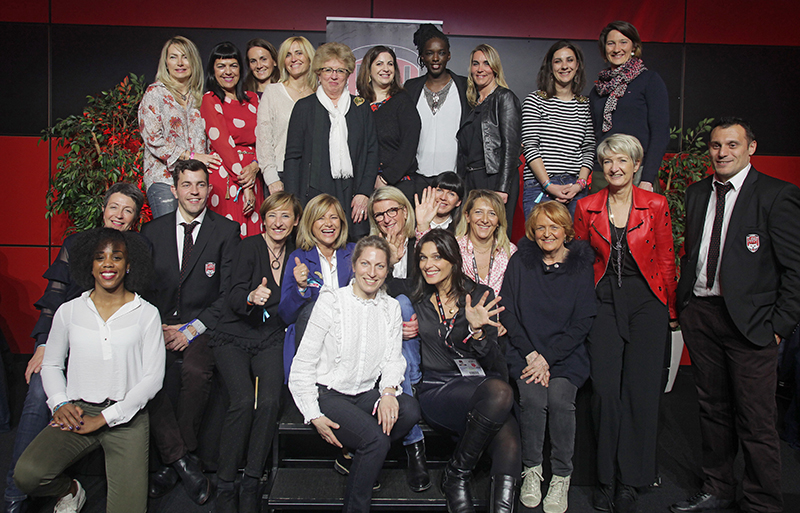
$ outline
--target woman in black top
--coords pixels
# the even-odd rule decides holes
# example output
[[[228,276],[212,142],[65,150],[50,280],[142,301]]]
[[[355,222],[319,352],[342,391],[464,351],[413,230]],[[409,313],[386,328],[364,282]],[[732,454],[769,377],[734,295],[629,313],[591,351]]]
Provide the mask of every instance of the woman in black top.
[[[501,378],[506,364],[497,344],[497,322],[492,318],[504,308],[494,308],[498,301],[488,287],[477,284],[465,276],[458,244],[452,234],[441,229],[434,229],[423,236],[416,248],[414,262],[420,272],[415,274],[414,306],[418,316],[421,345],[422,382],[417,388],[419,403],[426,421],[433,429],[459,437],[458,445],[443,474],[442,487],[450,513],[474,512],[473,502],[468,483],[484,449],[488,449],[492,462],[491,512],[511,512],[516,510],[521,462],[518,424],[512,415],[513,393],[508,383]]]
[[[374,117],[379,149],[378,153],[380,166],[375,188],[391,185],[401,190],[411,204],[415,192],[413,179],[417,166],[416,153],[420,135],[421,123],[419,115],[408,93],[402,88],[397,70],[397,59],[393,50],[384,46],[375,46],[364,55],[357,79],[358,94],[370,103]]]
[[[458,144],[458,172],[464,178],[467,192],[474,189],[486,189],[496,191],[505,203],[509,237],[512,230],[514,213],[519,193],[519,170],[521,149],[521,105],[515,94],[508,89],[498,52],[490,45],[480,44],[472,52],[470,58],[470,74],[468,78],[467,99],[473,109],[463,122],[457,134]]]
[[[241,244],[231,273],[231,287],[223,315],[210,340],[217,366],[229,392],[230,404],[224,423],[217,474],[219,479],[218,512],[236,512],[237,496],[234,481],[241,462],[246,454],[245,471],[241,484],[242,494],[238,512],[257,512],[259,503],[258,482],[263,473],[277,421],[284,374],[282,351],[286,325],[276,313],[281,296],[281,280],[287,258],[294,250],[293,231],[303,213],[299,201],[290,193],[278,192],[269,196],[261,205],[260,213],[265,233],[245,238]]]

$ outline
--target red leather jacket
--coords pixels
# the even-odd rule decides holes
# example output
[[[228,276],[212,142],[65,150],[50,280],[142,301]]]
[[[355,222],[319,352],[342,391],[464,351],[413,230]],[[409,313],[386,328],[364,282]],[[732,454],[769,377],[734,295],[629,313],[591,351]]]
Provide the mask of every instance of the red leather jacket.
[[[677,319],[676,302],[676,292],[677,284],[671,220],[667,201],[664,196],[633,186],[632,207],[628,222],[627,240],[632,256],[654,294],[669,307],[670,319]],[[607,209],[608,191],[607,188],[578,201],[575,216],[574,225],[576,238],[588,241],[595,251],[594,274],[596,286],[606,272],[609,262],[611,250],[610,240],[611,236]]]

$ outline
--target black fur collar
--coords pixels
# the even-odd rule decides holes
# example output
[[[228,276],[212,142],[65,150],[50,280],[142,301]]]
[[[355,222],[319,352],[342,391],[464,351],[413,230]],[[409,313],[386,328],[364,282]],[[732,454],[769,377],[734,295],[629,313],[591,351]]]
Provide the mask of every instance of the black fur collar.
[[[593,250],[586,241],[574,240],[564,244],[570,250],[564,263],[566,272],[572,274],[592,265],[595,256]],[[542,265],[543,253],[537,244],[524,236],[518,243],[518,253],[525,267],[531,269]]]

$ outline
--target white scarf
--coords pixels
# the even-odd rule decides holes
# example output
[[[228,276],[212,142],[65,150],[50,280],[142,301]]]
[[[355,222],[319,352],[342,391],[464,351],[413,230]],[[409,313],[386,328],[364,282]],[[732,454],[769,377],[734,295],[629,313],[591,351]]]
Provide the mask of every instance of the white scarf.
[[[344,91],[338,101],[338,106],[334,106],[333,102],[324,91],[322,87],[318,87],[316,93],[317,98],[323,107],[328,111],[331,124],[329,136],[329,147],[331,174],[334,179],[345,179],[353,177],[353,167],[349,151],[348,140],[348,130],[345,116],[349,110],[351,102],[350,92]]]

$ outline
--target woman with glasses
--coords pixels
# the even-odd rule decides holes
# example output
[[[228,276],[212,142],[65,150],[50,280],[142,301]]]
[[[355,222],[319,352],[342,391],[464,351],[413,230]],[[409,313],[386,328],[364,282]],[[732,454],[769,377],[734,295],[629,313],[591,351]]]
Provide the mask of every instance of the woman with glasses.
[[[337,198],[343,207],[353,241],[368,233],[367,210],[368,199],[374,188],[378,170],[378,144],[372,112],[363,98],[353,97],[346,90],[348,79],[355,69],[355,57],[348,46],[336,42],[323,44],[315,54],[312,67],[320,81],[316,94],[298,101],[293,109],[289,124],[284,166],[285,191],[295,194],[303,204],[319,194],[328,193]]]

